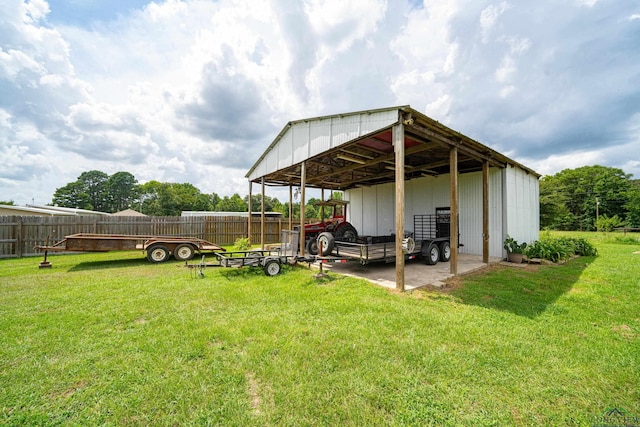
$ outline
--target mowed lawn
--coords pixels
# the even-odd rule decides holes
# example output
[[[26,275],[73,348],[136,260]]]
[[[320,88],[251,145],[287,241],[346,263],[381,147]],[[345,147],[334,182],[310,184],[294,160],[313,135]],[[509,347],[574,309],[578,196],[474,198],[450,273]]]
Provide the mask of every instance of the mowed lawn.
[[[640,417],[640,253],[640,245],[621,244],[610,236],[589,234],[601,255],[573,260],[562,266],[544,266],[527,270],[502,267],[454,281],[449,291],[424,290],[401,294],[355,279],[331,274],[328,280],[316,281],[305,267],[286,268],[280,276],[268,277],[259,269],[207,269],[202,279],[176,261],[152,266],[137,252],[51,256],[52,269],[38,270],[39,258],[0,260],[0,425],[233,425],[237,426],[366,425],[590,425],[609,408],[619,408]]]

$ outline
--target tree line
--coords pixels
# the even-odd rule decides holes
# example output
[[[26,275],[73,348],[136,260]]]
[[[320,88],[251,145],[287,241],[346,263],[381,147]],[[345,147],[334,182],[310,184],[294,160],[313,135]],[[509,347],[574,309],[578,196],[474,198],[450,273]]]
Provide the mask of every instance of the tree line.
[[[111,175],[95,170],[81,173],[77,180],[55,190],[51,204],[63,207],[84,209],[112,213],[128,209],[132,209],[150,216],[180,216],[183,211],[248,212],[248,196],[241,197],[237,192],[231,196],[219,196],[216,192],[209,194],[203,193],[191,183],[167,183],[153,180],[140,185],[135,176],[128,172],[117,172]],[[289,202],[282,203],[276,198],[265,196],[265,212],[281,212],[285,218],[289,217]],[[305,205],[305,217],[316,218],[320,215],[319,210],[314,206],[318,199],[310,198]],[[261,202],[261,195],[252,195],[252,211],[260,210]],[[300,210],[300,203],[293,203],[294,218],[299,218]],[[339,192],[335,197],[340,197]],[[326,211],[325,216],[330,214]]]
[[[564,170],[553,175],[542,177],[540,181],[540,221],[542,229],[571,230],[609,230],[616,227],[640,227],[640,180],[634,180],[620,169],[596,165]],[[130,208],[151,216],[180,216],[182,211],[203,211],[246,212],[248,208],[248,196],[241,197],[238,193],[222,197],[215,193],[205,194],[190,183],[171,183],[152,181],[142,184],[129,172],[119,172],[109,175],[101,171],[93,170],[81,174],[77,180],[57,189],[51,204],[66,207],[87,209],[112,213]],[[287,219],[289,215],[289,202],[282,203],[276,198],[265,196],[265,212],[281,212]],[[305,216],[310,219],[319,217],[319,208],[314,207],[318,200],[312,198],[305,204]],[[260,210],[261,195],[252,195],[252,210]],[[299,218],[300,203],[293,203],[294,218]],[[333,197],[341,197],[340,192]]]
[[[631,180],[631,175],[618,168],[607,167],[597,165],[563,170],[554,175],[542,177],[540,181],[540,216],[541,228],[559,230],[600,230],[609,231],[614,228],[623,226],[636,228],[640,227],[640,180]]]

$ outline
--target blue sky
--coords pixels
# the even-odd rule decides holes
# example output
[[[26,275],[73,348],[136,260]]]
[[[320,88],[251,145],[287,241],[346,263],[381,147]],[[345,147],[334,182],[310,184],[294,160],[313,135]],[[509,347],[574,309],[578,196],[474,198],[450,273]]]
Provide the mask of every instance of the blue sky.
[[[86,26],[96,22],[107,21],[111,21],[120,17],[127,18],[132,10],[141,9],[149,3],[149,1],[141,0],[51,0],[47,2],[51,11],[48,16],[48,21],[55,24],[68,25]]]
[[[406,104],[546,175],[563,169],[596,164],[618,167],[640,179],[640,3],[635,1],[583,0],[520,2],[504,0],[352,0],[248,0],[88,1],[6,0],[0,12],[0,200],[13,200],[18,204],[51,202],[54,191],[89,170],[132,172],[139,181],[189,182],[204,191],[226,195],[247,193],[246,172],[289,120],[345,112]]]

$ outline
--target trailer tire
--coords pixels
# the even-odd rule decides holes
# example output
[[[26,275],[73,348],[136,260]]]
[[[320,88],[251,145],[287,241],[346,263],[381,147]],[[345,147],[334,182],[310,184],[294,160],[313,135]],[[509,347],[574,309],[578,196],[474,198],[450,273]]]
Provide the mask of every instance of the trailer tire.
[[[195,253],[194,247],[190,244],[186,243],[187,244],[180,244],[174,249],[173,254],[174,258],[179,261],[186,261],[192,259]]]
[[[450,243],[446,241],[440,244],[440,261],[445,262],[449,262],[451,257],[451,250]]]
[[[166,261],[170,257],[170,252],[168,248],[164,245],[159,244],[155,244],[147,248],[147,260],[153,263],[158,263]]]
[[[318,253],[322,256],[326,256],[330,254],[333,250],[335,246],[335,239],[333,235],[329,232],[324,232],[319,234],[317,238],[317,243]]]
[[[357,231],[354,226],[349,223],[344,223],[340,226],[339,226],[335,233],[335,241],[344,241],[352,243],[356,243],[358,235]]]
[[[431,243],[428,248],[427,250],[426,257],[426,264],[429,265],[433,265],[437,264],[438,261],[440,256],[440,250],[437,244],[433,243]]]
[[[281,270],[281,266],[279,261],[273,259],[266,262],[263,268],[266,275],[269,276],[275,276],[279,274]]]
[[[306,253],[313,256],[318,255],[319,250],[317,240],[318,239],[314,236],[307,241],[306,246]]]

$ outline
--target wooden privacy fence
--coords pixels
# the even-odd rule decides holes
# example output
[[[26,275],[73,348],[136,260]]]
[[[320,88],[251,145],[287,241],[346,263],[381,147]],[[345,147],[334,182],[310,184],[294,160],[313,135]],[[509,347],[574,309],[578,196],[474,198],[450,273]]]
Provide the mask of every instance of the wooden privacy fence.
[[[46,244],[48,237],[51,245],[68,235],[80,233],[90,233],[124,235],[151,235],[197,237],[223,246],[235,244],[236,239],[247,237],[248,227],[248,218],[236,216],[214,217],[119,217],[75,216],[67,217],[13,216],[0,216],[0,258],[29,256],[40,254],[33,247]],[[265,244],[279,243],[281,229],[288,228],[288,220],[280,218],[265,218]],[[252,231],[251,242],[260,243],[261,227],[261,218],[253,217],[251,229]]]

